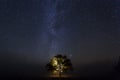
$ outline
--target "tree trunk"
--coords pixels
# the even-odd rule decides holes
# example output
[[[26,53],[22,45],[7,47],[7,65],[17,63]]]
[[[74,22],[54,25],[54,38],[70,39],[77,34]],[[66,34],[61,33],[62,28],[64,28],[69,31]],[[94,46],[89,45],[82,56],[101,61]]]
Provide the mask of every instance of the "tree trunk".
[[[59,78],[60,80],[62,75],[61,72],[61,65],[60,63],[59,70]]]
[[[60,79],[61,78],[61,74],[62,75],[60,70],[59,75]]]
[[[61,80],[61,75],[62,75],[60,70],[59,73],[59,80]]]

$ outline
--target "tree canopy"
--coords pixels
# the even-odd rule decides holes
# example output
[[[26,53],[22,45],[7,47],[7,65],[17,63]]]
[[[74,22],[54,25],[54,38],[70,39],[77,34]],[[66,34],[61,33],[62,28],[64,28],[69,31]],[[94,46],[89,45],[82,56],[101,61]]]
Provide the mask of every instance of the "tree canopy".
[[[66,72],[70,70],[72,71],[73,69],[72,65],[71,60],[67,58],[67,56],[59,54],[55,56],[54,56],[46,66],[47,70],[52,72],[55,73],[59,73],[60,76],[62,74],[60,73]]]

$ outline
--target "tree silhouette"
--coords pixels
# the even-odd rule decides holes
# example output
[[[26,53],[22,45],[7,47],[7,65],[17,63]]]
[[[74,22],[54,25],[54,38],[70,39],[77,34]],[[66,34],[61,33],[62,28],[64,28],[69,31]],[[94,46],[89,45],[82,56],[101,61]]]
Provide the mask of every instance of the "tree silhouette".
[[[60,75],[64,72],[66,72],[70,70],[72,71],[73,69],[72,65],[71,60],[67,58],[67,57],[60,54],[59,54],[55,56],[54,56],[46,66],[47,70],[51,72],[58,73],[60,78],[62,76]]]

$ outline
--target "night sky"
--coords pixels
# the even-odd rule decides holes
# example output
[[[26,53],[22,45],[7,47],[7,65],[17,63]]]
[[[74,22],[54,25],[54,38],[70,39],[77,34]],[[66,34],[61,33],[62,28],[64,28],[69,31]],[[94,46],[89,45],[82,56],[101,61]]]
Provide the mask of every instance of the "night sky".
[[[81,66],[96,64],[97,62],[101,64],[102,66],[113,65],[116,61],[117,63],[118,58],[120,55],[120,22],[120,1],[118,0],[0,0],[0,61],[2,66],[1,69],[4,70],[8,69],[12,70],[12,68],[19,68],[14,66],[18,65],[24,66],[27,65],[33,65],[31,66],[38,65],[43,66],[48,62],[51,57],[57,54],[64,54],[68,56],[72,61],[73,65],[78,68]]]

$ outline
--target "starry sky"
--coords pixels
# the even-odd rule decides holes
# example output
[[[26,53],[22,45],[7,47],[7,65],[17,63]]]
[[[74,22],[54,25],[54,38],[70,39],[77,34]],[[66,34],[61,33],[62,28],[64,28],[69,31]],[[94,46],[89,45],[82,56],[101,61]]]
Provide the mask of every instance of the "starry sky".
[[[115,62],[113,61],[117,61],[118,56],[120,56],[120,49],[119,51],[120,45],[120,13],[120,1],[118,0],[0,0],[0,61],[4,64],[12,63],[13,64],[21,64],[25,63],[25,64],[29,63],[30,64],[34,63],[39,64],[44,64],[53,56],[57,54],[64,54],[68,56],[72,61],[75,66],[82,66],[85,64],[92,64],[96,62],[104,62],[109,60]]]

